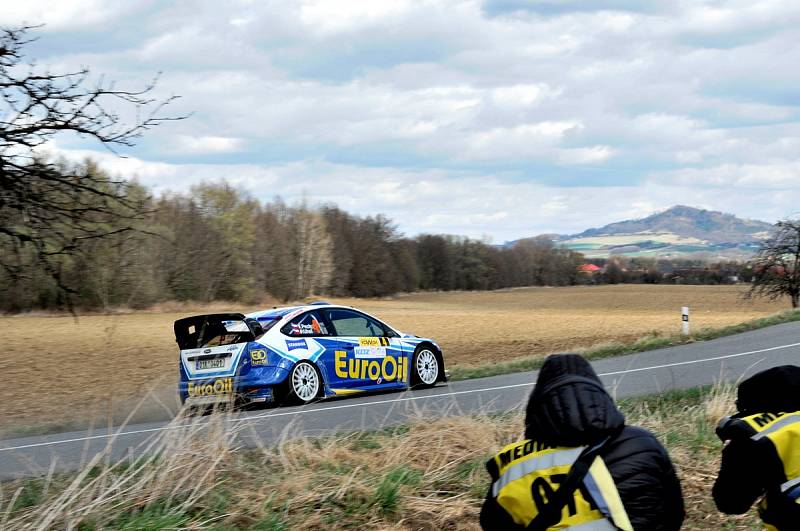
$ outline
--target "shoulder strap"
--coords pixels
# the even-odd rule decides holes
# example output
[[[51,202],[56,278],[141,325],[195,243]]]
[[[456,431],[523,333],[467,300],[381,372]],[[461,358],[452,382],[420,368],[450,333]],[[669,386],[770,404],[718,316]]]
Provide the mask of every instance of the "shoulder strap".
[[[562,511],[587,474],[595,458],[611,437],[607,437],[599,443],[583,450],[571,467],[565,479],[554,493],[552,497],[545,506],[527,526],[525,531],[545,531],[550,527],[558,523],[561,519]]]

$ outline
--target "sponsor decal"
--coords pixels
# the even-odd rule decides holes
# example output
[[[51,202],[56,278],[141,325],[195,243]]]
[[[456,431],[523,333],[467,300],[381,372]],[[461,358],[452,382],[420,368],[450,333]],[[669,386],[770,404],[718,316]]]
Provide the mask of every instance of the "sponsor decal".
[[[239,347],[236,345],[232,345],[232,346],[228,348],[228,351],[232,352],[238,350]]]
[[[354,347],[355,358],[382,358],[386,356],[386,347]]]
[[[312,316],[312,320],[311,324],[312,328],[316,334],[327,334],[327,331],[324,325],[318,322],[316,318]]]
[[[289,352],[296,349],[302,349],[307,350],[307,344],[305,339],[300,339],[298,340],[286,340],[286,346]]]
[[[233,379],[231,378],[221,378],[216,380],[212,383],[201,383],[197,384],[193,382],[189,382],[188,387],[188,394],[190,398],[210,396],[230,395],[232,393]]]
[[[389,346],[389,339],[384,337],[359,337],[359,345],[363,347],[376,347]]]
[[[344,351],[335,351],[335,362],[334,366],[336,375],[341,378],[346,379],[367,379],[379,383],[383,381],[406,381],[406,368],[407,358],[403,356],[396,357],[389,355],[384,356],[381,360],[371,359],[347,358],[347,353]]]
[[[251,350],[250,353],[251,365],[267,365],[267,356],[266,351],[261,349]]]
[[[285,316],[285,320],[290,320],[300,314],[305,310],[302,309],[297,309]]]
[[[291,335],[327,335],[327,330],[324,325],[320,323],[316,318],[312,317],[311,323],[304,324],[306,323],[299,324],[291,323]]]

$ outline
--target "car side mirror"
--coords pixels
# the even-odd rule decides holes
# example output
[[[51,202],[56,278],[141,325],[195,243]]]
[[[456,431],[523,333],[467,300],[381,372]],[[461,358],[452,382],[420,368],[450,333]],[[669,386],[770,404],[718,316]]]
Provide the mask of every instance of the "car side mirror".
[[[245,322],[250,330],[254,336],[254,338],[258,338],[265,333],[261,324],[256,319],[250,318],[246,318]]]

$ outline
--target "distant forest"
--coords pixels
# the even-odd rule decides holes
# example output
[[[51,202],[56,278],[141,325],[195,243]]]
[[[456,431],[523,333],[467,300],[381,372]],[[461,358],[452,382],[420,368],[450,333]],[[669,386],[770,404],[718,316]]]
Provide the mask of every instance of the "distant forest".
[[[399,233],[391,220],[383,216],[359,217],[331,205],[313,207],[303,204],[288,205],[278,198],[264,204],[223,182],[199,184],[185,193],[154,196],[135,182],[115,182],[90,161],[71,169],[101,178],[115,194],[120,194],[139,207],[135,216],[123,215],[118,219],[86,220],[104,225],[102,238],[76,238],[70,253],[56,254],[44,265],[27,246],[0,237],[0,250],[8,267],[0,269],[0,312],[64,308],[68,296],[72,306],[89,309],[123,306],[142,308],[163,300],[225,300],[255,303],[271,298],[287,301],[318,295],[374,297],[419,290],[487,290],[520,286],[561,286],[592,282],[687,282],[720,283],[736,281],[742,267],[734,263],[710,265],[697,262],[673,263],[666,261],[613,259],[609,262],[593,260],[604,267],[603,273],[589,275],[577,269],[586,262],[582,254],[555,245],[546,237],[523,239],[508,247],[452,235],[424,234],[409,238]]]

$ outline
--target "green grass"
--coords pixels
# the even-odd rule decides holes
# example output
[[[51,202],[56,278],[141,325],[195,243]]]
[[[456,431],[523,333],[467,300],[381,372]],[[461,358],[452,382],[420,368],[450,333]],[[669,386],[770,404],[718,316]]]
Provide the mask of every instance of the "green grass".
[[[800,321],[800,310],[790,310],[773,315],[748,321],[735,325],[711,329],[702,329],[687,336],[681,335],[662,335],[654,332],[631,343],[613,343],[585,350],[581,349],[575,350],[588,359],[593,360],[646,351],[681,345],[701,341],[705,341],[784,323]],[[477,366],[454,366],[449,369],[449,380],[454,381],[485,377],[539,369],[542,365],[546,356],[538,355],[505,362],[500,362]]]
[[[395,514],[401,499],[400,488],[405,485],[411,486],[415,486],[419,484],[422,474],[420,471],[406,467],[397,467],[386,474],[377,485],[372,502],[379,510],[379,512],[385,515],[391,515]]]

